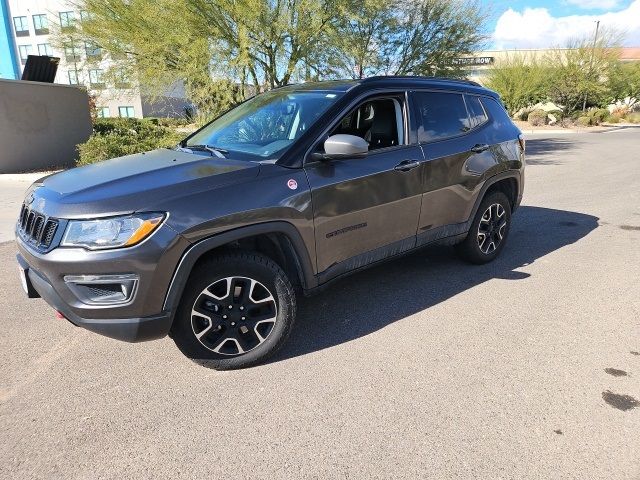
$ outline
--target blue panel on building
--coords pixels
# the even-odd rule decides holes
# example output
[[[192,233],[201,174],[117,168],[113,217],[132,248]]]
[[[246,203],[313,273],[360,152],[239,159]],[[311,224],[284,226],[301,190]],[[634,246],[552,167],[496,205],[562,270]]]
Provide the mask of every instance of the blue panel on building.
[[[19,79],[20,71],[17,61],[16,50],[8,4],[8,0],[0,0],[0,78]]]

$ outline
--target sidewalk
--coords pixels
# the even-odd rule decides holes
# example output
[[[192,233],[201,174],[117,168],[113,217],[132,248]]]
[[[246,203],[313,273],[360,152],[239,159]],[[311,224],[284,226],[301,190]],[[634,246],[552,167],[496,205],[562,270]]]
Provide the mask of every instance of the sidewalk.
[[[523,134],[548,134],[552,135],[561,134],[596,133],[604,133],[631,128],[640,128],[640,125],[636,124],[610,124],[588,127],[582,127],[564,128],[549,126],[533,127],[524,122],[515,122],[516,124]]]
[[[48,174],[41,172],[39,173],[15,174],[0,174],[0,243],[14,240],[14,228],[27,188],[36,180]]]

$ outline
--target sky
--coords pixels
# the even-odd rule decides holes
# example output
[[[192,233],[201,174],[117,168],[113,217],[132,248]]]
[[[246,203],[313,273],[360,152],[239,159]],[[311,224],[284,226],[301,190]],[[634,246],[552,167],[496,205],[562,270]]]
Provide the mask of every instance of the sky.
[[[485,2],[494,15],[489,27],[492,37],[489,43],[490,48],[501,49],[514,49],[560,47],[565,46],[570,40],[587,37],[592,38],[595,32],[596,20],[600,20],[600,28],[617,30],[625,34],[624,45],[640,47],[640,0],[486,0]]]

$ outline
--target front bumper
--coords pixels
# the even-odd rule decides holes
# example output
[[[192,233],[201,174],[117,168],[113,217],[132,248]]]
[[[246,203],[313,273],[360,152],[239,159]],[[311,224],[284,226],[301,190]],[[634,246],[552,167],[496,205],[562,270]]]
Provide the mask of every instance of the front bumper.
[[[138,342],[158,339],[167,335],[171,326],[172,320],[172,312],[164,312],[158,315],[147,317],[117,319],[113,318],[105,319],[89,319],[78,316],[63,300],[57,293],[49,282],[39,273],[28,265],[22,256],[18,253],[17,258],[21,268],[25,270],[28,292],[33,298],[33,291],[73,324],[99,334],[122,341],[131,342]]]
[[[173,310],[163,308],[164,299],[176,265],[189,243],[164,225],[148,240],[134,247],[93,252],[78,248],[56,248],[47,253],[37,252],[18,237],[17,244],[19,252],[17,258],[20,268],[24,270],[29,296],[39,296],[68,319],[73,324],[112,338],[129,342],[137,342],[156,339],[166,336],[170,329],[173,318]],[[129,302],[111,305],[94,305],[81,300],[65,279],[77,275],[102,275],[107,274],[134,274],[139,279],[134,297]]]

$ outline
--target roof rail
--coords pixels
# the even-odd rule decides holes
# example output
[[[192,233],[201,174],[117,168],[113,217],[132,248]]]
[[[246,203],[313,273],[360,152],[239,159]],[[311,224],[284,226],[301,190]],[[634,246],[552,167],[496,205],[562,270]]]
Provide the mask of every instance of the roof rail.
[[[480,87],[481,85],[475,81],[464,79],[442,77],[414,76],[406,75],[408,76],[374,76],[365,78],[360,81],[363,83],[368,83],[371,81],[375,81],[393,79],[418,80],[434,81],[439,82],[457,83],[469,85],[476,86]]]

